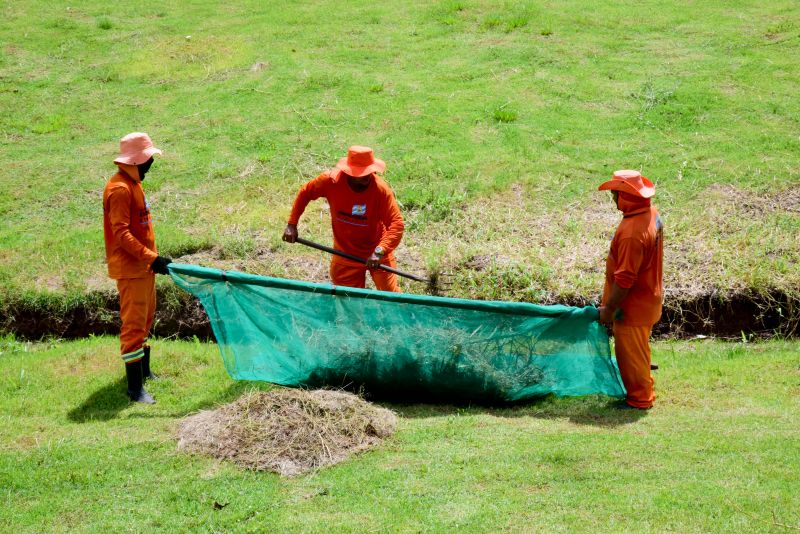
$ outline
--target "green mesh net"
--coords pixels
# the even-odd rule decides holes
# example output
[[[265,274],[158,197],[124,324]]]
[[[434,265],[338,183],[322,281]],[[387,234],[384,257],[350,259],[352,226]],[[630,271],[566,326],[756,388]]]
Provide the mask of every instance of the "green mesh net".
[[[340,387],[362,390],[372,397],[411,401],[434,399],[447,402],[513,402],[551,394],[562,396],[601,394],[618,397],[625,394],[615,361],[611,358],[607,333],[597,321],[596,307],[541,306],[523,303],[478,301],[385,292],[295,281],[173,263],[169,268],[175,283],[199,299],[208,315],[228,373],[233,379],[266,381],[287,386],[316,387]]]

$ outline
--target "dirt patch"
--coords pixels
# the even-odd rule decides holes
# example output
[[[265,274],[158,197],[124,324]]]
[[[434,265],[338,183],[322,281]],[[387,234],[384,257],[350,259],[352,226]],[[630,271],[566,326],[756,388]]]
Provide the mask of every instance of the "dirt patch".
[[[800,187],[796,187],[781,193],[777,200],[778,206],[781,209],[795,213],[800,213]]]
[[[86,288],[90,291],[97,291],[108,292],[116,289],[116,281],[108,277],[105,271],[101,272],[97,272],[89,276],[86,280]]]
[[[488,268],[493,262],[498,261],[498,258],[489,255],[483,254],[477,254],[468,259],[464,264],[464,268],[476,271],[482,271]]]
[[[50,275],[48,276],[41,276],[36,279],[36,287],[45,289],[53,292],[63,290],[64,286],[63,281],[60,276],[56,275]]]
[[[268,392],[256,392],[245,394],[234,402],[214,410],[203,411],[187,418],[181,423],[178,433],[178,449],[188,452],[207,454],[219,459],[229,460],[248,469],[273,471],[285,476],[293,476],[343,461],[352,455],[375,447],[395,431],[397,419],[393,411],[370,404],[354,394],[338,391],[277,388]]]
[[[750,191],[744,190],[729,184],[716,184],[709,187],[707,193],[709,197],[715,201],[725,204],[728,210],[742,215],[755,216],[762,216],[770,212],[781,211],[800,213],[800,186],[794,186],[782,191],[766,194],[760,194]]]

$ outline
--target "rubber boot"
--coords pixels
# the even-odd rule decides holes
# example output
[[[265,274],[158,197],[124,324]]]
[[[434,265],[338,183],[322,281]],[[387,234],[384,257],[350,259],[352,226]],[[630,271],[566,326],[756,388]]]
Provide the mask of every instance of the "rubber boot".
[[[151,380],[159,380],[160,377],[154,373],[150,369],[150,349],[151,349],[149,345],[144,345],[143,348],[144,355],[142,359],[142,375],[144,381]]]
[[[128,363],[125,363],[128,386],[128,396],[133,401],[148,404],[154,404],[155,400],[149,395],[143,387],[142,366],[142,359],[137,361]]]

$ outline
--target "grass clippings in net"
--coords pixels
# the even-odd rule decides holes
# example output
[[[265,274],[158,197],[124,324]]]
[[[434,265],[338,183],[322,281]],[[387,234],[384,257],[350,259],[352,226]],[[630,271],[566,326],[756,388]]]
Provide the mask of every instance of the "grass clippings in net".
[[[268,392],[248,392],[235,401],[214,410],[206,410],[188,417],[181,423],[178,433],[178,449],[184,451],[211,455],[215,458],[229,460],[248,469],[273,471],[285,476],[293,476],[344,460],[351,455],[374,447],[395,431],[397,419],[392,411],[374,405],[353,394],[341,391],[276,388]]]

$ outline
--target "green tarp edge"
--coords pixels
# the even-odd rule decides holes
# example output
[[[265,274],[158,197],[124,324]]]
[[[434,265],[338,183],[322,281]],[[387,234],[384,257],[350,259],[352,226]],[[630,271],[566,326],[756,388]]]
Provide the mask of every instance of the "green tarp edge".
[[[332,295],[411,304],[416,304],[520,315],[543,316],[558,316],[568,313],[584,317],[588,320],[596,320],[599,314],[597,308],[590,306],[579,308],[560,305],[545,306],[526,303],[498,301],[485,301],[389,292],[318,283],[307,282],[249,274],[236,271],[228,271],[187,264],[170,263],[169,268],[170,272],[212,280]],[[179,277],[173,276],[175,283],[190,292],[187,285]]]

